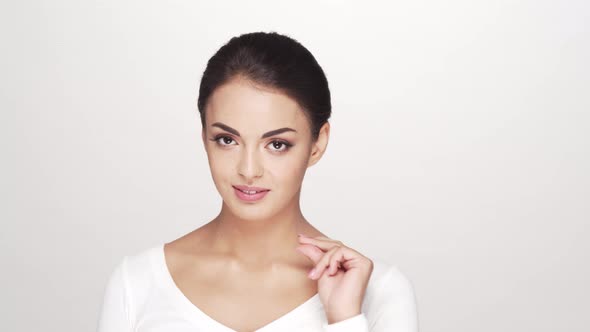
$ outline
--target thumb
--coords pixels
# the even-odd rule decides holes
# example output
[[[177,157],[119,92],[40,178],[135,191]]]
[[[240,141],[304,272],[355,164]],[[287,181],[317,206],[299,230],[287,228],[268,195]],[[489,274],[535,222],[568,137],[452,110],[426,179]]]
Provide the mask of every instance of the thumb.
[[[306,256],[314,263],[316,263],[323,257],[324,253],[321,249],[314,245],[308,244],[303,244],[296,247],[296,250],[300,252]]]

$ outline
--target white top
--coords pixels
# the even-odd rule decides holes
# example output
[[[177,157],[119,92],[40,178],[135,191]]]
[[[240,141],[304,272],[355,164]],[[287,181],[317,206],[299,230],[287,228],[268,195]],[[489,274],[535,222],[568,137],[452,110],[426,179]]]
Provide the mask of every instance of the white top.
[[[164,252],[164,244],[160,244],[134,255],[124,256],[111,274],[106,286],[97,328],[98,332],[194,332],[200,331],[215,332],[237,332],[207,315],[191,302],[176,285],[167,267]],[[374,267],[363,300],[361,314],[332,324],[328,324],[318,293],[284,315],[255,331],[258,332],[283,332],[288,331],[323,332],[417,332],[418,328],[416,305],[412,284],[394,265],[389,265],[379,260],[373,259]]]

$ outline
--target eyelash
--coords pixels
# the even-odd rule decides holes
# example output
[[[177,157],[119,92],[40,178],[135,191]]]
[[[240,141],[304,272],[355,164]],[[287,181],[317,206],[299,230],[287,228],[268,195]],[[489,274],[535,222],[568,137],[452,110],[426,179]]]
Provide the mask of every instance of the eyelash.
[[[290,149],[293,145],[293,144],[283,140],[276,140],[276,139],[272,141],[268,144],[278,143],[282,144],[286,147],[282,150],[273,150],[273,152],[282,153],[283,153]],[[225,147],[232,144],[222,144],[218,142],[222,138],[228,138],[234,141],[235,141],[232,137],[225,135],[218,135],[211,139],[210,140],[215,142],[220,146]]]

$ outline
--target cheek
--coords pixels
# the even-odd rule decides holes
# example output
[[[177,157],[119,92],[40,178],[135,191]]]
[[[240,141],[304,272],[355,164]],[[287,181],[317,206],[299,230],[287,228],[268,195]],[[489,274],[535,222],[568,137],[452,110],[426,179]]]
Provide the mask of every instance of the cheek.
[[[231,154],[224,153],[220,153],[220,151],[213,150],[208,153],[208,160],[211,172],[214,178],[227,177],[234,168],[234,162],[232,158]]]
[[[269,165],[273,165],[267,169],[277,181],[287,184],[299,185],[305,173],[307,162],[303,155],[298,155],[292,154],[294,155],[278,157],[272,161]]]

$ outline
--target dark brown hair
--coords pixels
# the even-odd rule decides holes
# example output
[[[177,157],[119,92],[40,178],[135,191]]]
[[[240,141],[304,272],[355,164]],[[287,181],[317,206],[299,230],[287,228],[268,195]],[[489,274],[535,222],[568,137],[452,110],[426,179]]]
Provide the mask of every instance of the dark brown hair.
[[[232,38],[215,53],[209,60],[200,82],[198,105],[202,125],[205,129],[205,109],[209,98],[215,89],[234,78],[240,76],[256,84],[281,91],[296,101],[305,113],[310,125],[313,141],[317,140],[320,128],[331,116],[331,98],[327,79],[322,69],[313,56],[306,48],[293,38],[273,32],[254,32],[245,34]]]

